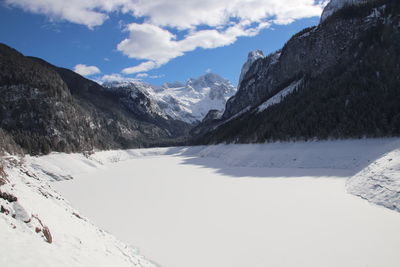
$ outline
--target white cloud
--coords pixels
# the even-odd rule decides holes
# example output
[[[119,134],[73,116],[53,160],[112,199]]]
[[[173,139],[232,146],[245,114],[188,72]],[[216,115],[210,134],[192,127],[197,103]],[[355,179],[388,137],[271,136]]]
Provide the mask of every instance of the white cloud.
[[[144,62],[139,64],[139,65],[131,67],[126,68],[122,70],[122,73],[126,74],[130,74],[142,72],[146,72],[147,71],[155,68],[159,66],[156,62],[152,61],[148,61]]]
[[[322,4],[326,4],[326,0],[237,0],[160,0],[71,0],[67,1],[63,0],[4,0],[8,5],[15,6],[30,12],[47,15],[52,18],[65,20],[74,23],[85,25],[91,27],[101,25],[108,17],[109,13],[114,12],[128,13],[136,17],[145,18],[147,23],[159,26],[167,26],[179,29],[195,28],[199,25],[206,25],[214,27],[225,25],[233,18],[243,21],[259,22],[265,18],[276,17],[276,21],[283,21],[285,22],[304,17],[315,16],[320,16]]]
[[[225,25],[233,18],[240,21],[244,21],[259,22],[265,18],[276,17],[276,21],[286,21],[303,17],[312,16],[319,16],[321,13],[321,4],[325,1],[303,0],[219,0],[188,0],[184,1],[180,0],[137,0],[132,8],[134,15],[142,17],[146,17],[148,23],[160,26],[167,26],[182,29],[194,28],[199,25],[206,25],[216,27],[221,25]]]
[[[74,71],[79,74],[83,76],[89,76],[95,74],[101,73],[100,69],[98,67],[94,66],[88,66],[84,64],[78,64],[74,67]]]
[[[136,78],[144,78],[150,76],[146,73],[138,73],[136,76]]]
[[[6,4],[19,7],[27,11],[47,15],[51,18],[64,20],[74,23],[85,25],[90,28],[100,25],[105,21],[111,12],[121,12],[132,16],[145,22],[140,24],[134,23],[125,26],[125,29],[130,35],[118,44],[117,49],[129,57],[145,61],[138,65],[122,70],[126,74],[144,72],[159,67],[172,59],[183,55],[198,48],[209,49],[229,45],[233,43],[240,37],[257,35],[260,30],[275,24],[287,24],[299,19],[320,15],[327,0],[197,0],[77,0],[5,0]],[[183,38],[178,38],[174,33],[185,34]],[[121,21],[119,25],[125,25]]]
[[[163,74],[159,75],[150,75],[149,78],[153,79],[157,79],[165,77],[165,75]]]
[[[100,84],[101,84],[105,82],[131,82],[138,81],[138,79],[123,76],[120,74],[107,74],[109,75],[105,75],[95,80]]]
[[[104,10],[105,5],[101,2],[106,2],[108,1],[86,0],[84,1],[80,0],[33,0],[5,0],[5,3],[11,6],[15,6],[29,12],[40,14],[44,14],[55,20],[63,20],[78,24],[84,25],[90,28],[100,25],[109,17],[105,12],[100,12],[96,9]]]
[[[192,51],[198,48],[209,49],[229,45],[235,42],[239,36],[255,36],[260,30],[269,26],[269,22],[262,22],[255,26],[249,27],[245,23],[235,24],[221,31],[216,29],[193,31],[188,34],[181,40],[176,40],[176,36],[171,33],[167,30],[161,28],[150,24],[139,24],[133,23],[128,26],[130,32],[130,36],[118,44],[118,49],[130,58],[143,59],[149,60],[136,66],[125,68],[122,72],[126,74],[149,71],[166,63],[172,59],[183,55],[185,52]]]
[[[150,75],[147,73],[138,73],[137,75],[136,73],[135,79],[141,79],[143,78],[158,79],[166,76],[164,74],[158,75]]]

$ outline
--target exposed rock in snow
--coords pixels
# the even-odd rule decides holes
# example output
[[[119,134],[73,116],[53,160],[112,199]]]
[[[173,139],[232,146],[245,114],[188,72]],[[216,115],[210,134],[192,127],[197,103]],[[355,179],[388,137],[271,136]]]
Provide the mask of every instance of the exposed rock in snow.
[[[337,11],[344,7],[349,5],[353,5],[365,3],[372,0],[331,0],[328,4],[324,9],[321,15],[321,22],[325,21],[327,18]]]
[[[123,89],[132,90],[132,97],[137,97],[137,91],[147,96],[149,102],[147,106],[151,107],[151,112],[161,113],[165,116],[169,116],[174,119],[181,120],[190,123],[196,123],[201,121],[211,109],[223,110],[226,102],[236,92],[236,88],[227,80],[214,73],[208,73],[196,79],[190,78],[185,85],[181,82],[167,83],[160,87],[150,85],[140,81],[117,83],[119,82],[107,83],[102,85],[111,89],[109,90]]]
[[[242,67],[238,85],[239,87],[245,75],[248,71],[253,63],[257,60],[261,58],[264,58],[263,52],[260,50],[254,50],[256,51],[252,51],[248,54],[248,58],[247,60]]]

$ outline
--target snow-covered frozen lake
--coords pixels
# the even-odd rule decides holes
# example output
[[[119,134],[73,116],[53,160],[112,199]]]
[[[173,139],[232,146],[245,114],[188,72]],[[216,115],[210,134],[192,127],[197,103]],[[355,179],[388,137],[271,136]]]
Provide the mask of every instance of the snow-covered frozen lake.
[[[73,180],[52,183],[54,187],[76,208],[94,223],[126,242],[140,249],[141,254],[165,267],[267,267],[322,267],[351,267],[372,266],[398,267],[400,262],[400,213],[370,203],[358,197],[346,193],[345,185],[346,179],[355,173],[346,169],[231,167],[216,158],[175,155],[159,155],[135,158],[107,165],[95,171],[75,176]]]

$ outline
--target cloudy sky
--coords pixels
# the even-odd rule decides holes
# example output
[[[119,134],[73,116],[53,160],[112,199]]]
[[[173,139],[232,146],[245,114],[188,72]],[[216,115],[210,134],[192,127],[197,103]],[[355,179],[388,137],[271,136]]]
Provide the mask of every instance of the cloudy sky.
[[[241,66],[245,60],[249,51],[259,49],[268,54],[278,49],[295,33],[305,27],[318,24],[319,18],[326,0],[159,0],[2,0],[0,6],[0,40],[27,55],[40,57],[56,65],[72,69],[85,76],[97,80],[124,79],[140,79],[156,84],[178,80],[184,81],[190,77],[196,77],[208,71],[216,72],[236,84]]]

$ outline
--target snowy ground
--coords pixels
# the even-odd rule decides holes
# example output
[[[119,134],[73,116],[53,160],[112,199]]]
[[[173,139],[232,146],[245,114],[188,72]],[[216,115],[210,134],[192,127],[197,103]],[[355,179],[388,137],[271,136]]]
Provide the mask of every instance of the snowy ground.
[[[74,209],[56,192],[50,187],[48,177],[29,165],[29,157],[25,163],[16,157],[7,157],[6,166],[7,177],[0,173],[0,267],[30,267],[34,266],[53,267],[96,266],[100,267],[119,266],[152,267],[156,266],[142,256],[133,248],[118,240],[114,236],[95,226],[78,211]],[[50,166],[49,161],[46,166]]]
[[[126,259],[141,260],[141,266],[150,263],[107,233],[111,233],[124,242],[138,248],[142,254],[165,267],[281,266],[285,267],[342,266],[346,267],[377,266],[393,267],[399,264],[400,233],[398,229],[400,222],[399,203],[400,157],[400,139],[363,140],[285,143],[258,145],[226,145],[184,148],[161,148],[137,150],[98,152],[92,155],[72,154],[53,154],[43,157],[26,159],[26,168],[45,181],[54,181],[51,185],[79,211],[73,209],[61,199],[43,199],[42,217],[54,234],[54,243],[43,242],[43,237],[20,229],[28,229],[22,221],[16,229],[0,226],[0,244],[6,240],[5,258],[0,257],[0,266],[30,266],[19,264],[17,257],[22,249],[31,247],[29,256],[38,261],[51,255],[46,266],[101,266],[91,264],[103,260],[116,262],[111,266],[122,266],[130,262]],[[6,226],[14,222],[12,218],[0,213],[0,222]],[[36,202],[20,202],[31,214]],[[85,245],[80,244],[75,240],[84,230],[89,229],[80,239]],[[22,196],[31,194],[16,188],[16,192]],[[55,202],[60,207],[45,211],[46,206],[53,207]],[[44,190],[58,196],[52,189],[44,186]],[[89,219],[77,219],[74,212]],[[66,265],[53,264],[57,258]],[[52,218],[52,213],[61,215],[60,219]],[[10,180],[18,181],[11,172]],[[350,192],[363,198],[346,193],[346,188]],[[108,232],[96,228],[91,222]],[[364,198],[380,205],[373,205]]]

